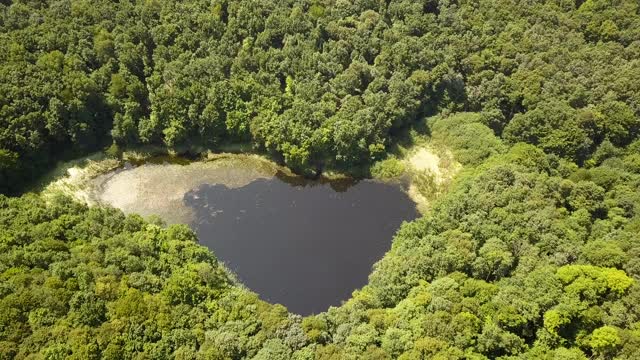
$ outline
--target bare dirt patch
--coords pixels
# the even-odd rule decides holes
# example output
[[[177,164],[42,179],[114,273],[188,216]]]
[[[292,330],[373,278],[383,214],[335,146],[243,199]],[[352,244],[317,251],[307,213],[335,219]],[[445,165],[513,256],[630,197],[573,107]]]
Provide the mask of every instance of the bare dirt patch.
[[[446,191],[454,176],[463,167],[459,163],[455,161],[451,152],[445,149],[434,149],[427,145],[421,145],[410,150],[405,159],[411,179],[408,191],[409,196],[418,204],[418,209],[424,213],[428,211],[433,200]]]
[[[426,148],[419,148],[415,153],[408,158],[408,162],[414,170],[423,171],[428,171],[433,174],[436,178],[440,178],[442,176],[442,172],[440,166],[440,157],[433,152]]]

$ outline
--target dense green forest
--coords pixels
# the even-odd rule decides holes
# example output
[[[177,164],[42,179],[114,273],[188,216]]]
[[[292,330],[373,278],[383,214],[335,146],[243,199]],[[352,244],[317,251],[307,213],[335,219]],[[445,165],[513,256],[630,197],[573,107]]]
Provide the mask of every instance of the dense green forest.
[[[367,285],[341,306],[305,319],[265,302],[241,286],[184,225],[165,227],[113,209],[90,208],[63,197],[47,200],[33,193],[15,197],[0,196],[0,359],[496,359],[640,359],[640,6],[636,0],[329,0],[89,1],[1,0],[0,5],[0,192],[14,196],[57,160],[109,146],[120,149],[147,143],[174,149],[198,145],[214,149],[227,143],[246,142],[297,170],[366,166],[381,160],[409,128],[416,127],[438,136],[465,167],[424,217],[400,227],[391,250],[374,268]]]
[[[71,1],[3,1],[0,5],[0,185],[6,189],[32,177],[60,152],[86,151],[110,139],[120,146],[150,142],[170,147],[198,143],[213,147],[225,142],[250,141],[257,147],[281,156],[291,168],[334,166],[347,167],[382,157],[398,131],[427,114],[461,111],[481,112],[484,123],[510,143],[522,141],[537,145],[546,152],[583,164],[604,140],[623,147],[635,138],[640,128],[640,20],[637,0],[458,1],[329,1]]]

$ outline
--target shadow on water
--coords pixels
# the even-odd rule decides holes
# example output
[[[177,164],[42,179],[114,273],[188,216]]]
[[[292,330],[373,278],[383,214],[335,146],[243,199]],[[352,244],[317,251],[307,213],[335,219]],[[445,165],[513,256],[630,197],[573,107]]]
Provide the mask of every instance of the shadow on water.
[[[301,187],[309,187],[321,185],[329,185],[335,192],[345,192],[351,187],[359,183],[359,180],[350,177],[346,177],[337,179],[331,179],[321,176],[315,179],[310,179],[300,175],[289,175],[279,169],[274,176],[280,180],[292,186]]]
[[[184,202],[195,211],[195,219],[191,225],[199,235],[200,242],[213,250],[238,276],[243,283],[267,301],[284,304],[290,311],[303,315],[318,313],[349,298],[352,291],[365,285],[372,266],[389,249],[393,235],[403,221],[418,217],[414,204],[398,186],[371,181],[332,182],[325,180],[310,181],[281,174],[271,179],[258,179],[242,187],[232,188],[222,185],[203,185],[185,195]]]
[[[155,214],[170,222],[186,222],[197,232],[200,243],[211,249],[238,277],[240,281],[267,301],[284,304],[291,312],[306,315],[321,312],[348,299],[353,291],[365,285],[373,265],[389,250],[393,236],[403,221],[411,220],[419,216],[414,204],[402,189],[403,182],[393,184],[348,178],[330,180],[321,176],[314,180],[290,174],[263,162],[239,157],[226,157],[212,161],[196,162],[176,156],[157,156],[140,162],[128,161],[119,168],[103,175],[93,183],[99,200],[130,212],[149,215]]]

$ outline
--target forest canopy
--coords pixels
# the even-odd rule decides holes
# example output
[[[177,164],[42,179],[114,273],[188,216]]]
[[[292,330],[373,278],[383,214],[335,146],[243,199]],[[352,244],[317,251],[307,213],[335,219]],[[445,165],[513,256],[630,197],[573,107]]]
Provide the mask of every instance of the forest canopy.
[[[373,269],[368,284],[343,305],[304,319],[279,306],[266,303],[240,285],[185,225],[165,226],[117,210],[80,205],[67,198],[46,199],[36,194],[0,198],[0,359],[441,359],[636,359],[640,357],[640,4],[635,0],[410,0],[208,1],[0,0],[0,192],[14,196],[58,159],[83,154],[112,145],[120,149],[147,143],[173,149],[198,145],[215,149],[227,143],[246,142],[297,170],[366,166],[384,158],[406,130],[419,125],[442,141],[465,167],[424,217],[400,227],[391,250]]]
[[[85,152],[113,141],[116,145],[155,144],[170,147],[198,144],[215,148],[225,142],[251,142],[256,148],[279,155],[292,168],[333,166],[346,167],[382,158],[396,133],[423,116],[443,112],[470,111],[482,113],[482,122],[510,143],[526,142],[582,165],[604,140],[621,147],[630,143],[640,130],[640,22],[636,0],[538,1],[524,2],[504,0],[340,1],[72,1],[3,1],[0,5],[0,185],[6,190],[32,175],[63,152]]]

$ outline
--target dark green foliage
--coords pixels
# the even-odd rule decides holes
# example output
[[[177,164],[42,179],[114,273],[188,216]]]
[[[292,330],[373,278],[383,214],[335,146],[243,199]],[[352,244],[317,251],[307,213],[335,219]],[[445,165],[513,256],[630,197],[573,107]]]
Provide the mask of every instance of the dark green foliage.
[[[326,166],[349,167],[380,159],[399,129],[413,124],[426,114],[466,110],[481,113],[479,120],[511,143],[526,141],[582,165],[604,140],[621,147],[636,139],[640,128],[640,20],[637,1],[567,1],[551,0],[523,3],[515,1],[398,1],[320,2],[307,0],[273,1],[187,1],[112,2],[108,1],[12,2],[0,6],[0,122],[0,191],[19,188],[20,180],[31,177],[64,151],[88,151],[110,139],[120,146],[150,143],[173,148],[199,144],[214,147],[226,142],[250,142],[257,148],[279,155],[291,167],[299,171]],[[460,131],[490,136],[473,124]],[[471,162],[485,154],[469,154]]]

